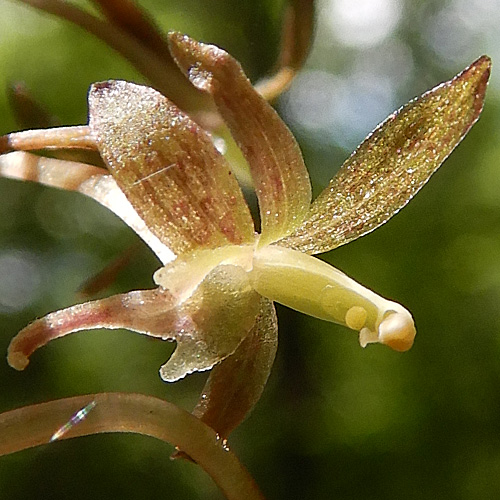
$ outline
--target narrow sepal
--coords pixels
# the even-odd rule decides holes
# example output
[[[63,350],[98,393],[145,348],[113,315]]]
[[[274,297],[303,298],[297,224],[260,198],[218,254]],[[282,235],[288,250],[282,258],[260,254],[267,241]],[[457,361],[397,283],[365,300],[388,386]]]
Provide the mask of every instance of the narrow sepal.
[[[222,116],[248,162],[259,202],[261,221],[261,244],[263,245],[280,238],[289,233],[301,223],[306,215],[311,201],[311,190],[309,176],[299,148],[292,134],[276,112],[254,88],[244,73],[239,63],[225,51],[215,46],[203,44],[179,33],[171,32],[169,36],[170,46],[173,57],[195,87],[210,94],[213,98]]]
[[[276,313],[273,303],[267,299],[260,297],[259,312],[254,327],[241,343],[235,352],[213,368],[204,388],[200,399],[193,411],[194,415],[211,427],[223,438],[227,438],[233,429],[237,427],[254,407],[260,398],[270,373],[275,357],[278,341],[278,329]]]
[[[356,150],[312,205],[308,218],[294,233],[280,241],[279,245],[310,253],[322,253],[349,242],[379,227],[404,207],[421,188],[460,142],[480,116],[491,67],[491,60],[484,55],[450,81],[443,83],[404,106],[375,129]]]
[[[0,137],[0,153],[5,153],[10,151],[21,150],[25,151],[43,149],[56,149],[75,148],[96,150],[96,145],[94,139],[91,134],[88,126],[71,126],[69,127],[58,127],[46,129],[38,129],[15,132]]]
[[[42,157],[21,151],[14,151],[0,156],[0,176],[20,180],[37,182],[49,186],[71,191],[77,191],[94,199],[117,215],[143,239],[158,257],[163,264],[170,262],[175,257],[174,253],[157,238],[149,229],[134,209],[107,170],[91,165],[51,158]]]
[[[81,185],[92,178],[96,178],[108,175],[107,170],[91,165],[69,161],[43,157],[32,154],[22,151],[16,151],[0,155],[0,176],[17,180],[30,181],[53,187],[70,191],[78,191]]]

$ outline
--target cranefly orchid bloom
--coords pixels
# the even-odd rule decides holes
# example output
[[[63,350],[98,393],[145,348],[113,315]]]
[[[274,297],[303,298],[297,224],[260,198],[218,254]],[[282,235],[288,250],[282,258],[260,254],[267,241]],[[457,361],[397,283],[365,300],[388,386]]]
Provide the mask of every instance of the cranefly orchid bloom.
[[[215,148],[209,134],[166,98],[153,89],[118,80],[94,84],[89,91],[89,125],[12,133],[0,139],[0,175],[33,181],[89,195],[119,216],[149,245],[163,265],[154,275],[156,289],[135,291],[69,307],[34,321],[11,340],[7,361],[16,369],[25,369],[33,352],[51,340],[82,330],[123,328],[178,343],[175,352],[159,371],[163,380],[173,382],[192,372],[213,369],[193,414],[226,438],[258,401],[273,363],[277,344],[277,321],[273,305],[275,301],[315,317],[338,323],[358,332],[360,345],[379,342],[401,352],[412,347],[416,331],[411,314],[402,306],[377,295],[313,255],[331,250],[378,228],[407,204],[459,143],[480,115],[490,70],[489,57],[481,57],[453,79],[438,86],[401,108],[375,129],[353,153],[320,196],[311,204],[310,180],[297,143],[276,112],[251,85],[238,62],[220,48],[198,42],[180,33],[169,33],[169,47],[174,60],[196,88],[210,95],[248,162],[259,204],[261,232],[257,235],[251,214],[227,161]],[[84,148],[98,150],[107,168],[37,156],[25,151],[46,148]]]

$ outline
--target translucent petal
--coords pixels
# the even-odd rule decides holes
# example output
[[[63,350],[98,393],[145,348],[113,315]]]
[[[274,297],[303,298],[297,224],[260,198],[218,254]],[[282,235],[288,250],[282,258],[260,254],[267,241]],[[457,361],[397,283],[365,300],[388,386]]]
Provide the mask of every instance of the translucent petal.
[[[349,242],[375,229],[396,214],[423,186],[463,138],[478,118],[482,109],[491,63],[489,57],[483,56],[453,79],[436,87],[403,107],[375,129],[344,164],[328,186],[313,203],[309,217],[294,233],[280,241],[279,245],[310,253],[322,253]]]
[[[207,370],[233,353],[252,328],[259,310],[259,295],[251,288],[246,271],[239,267],[222,265],[216,268],[208,275],[191,297],[179,309],[179,316],[185,320],[189,319],[193,326],[186,328],[183,324],[175,338],[178,345],[169,361],[161,368],[160,373],[163,379],[170,382],[175,381],[194,371]]]
[[[272,302],[262,297],[260,301],[260,308],[255,325],[247,336],[241,343],[235,352],[213,368],[204,388],[199,402],[193,411],[194,415],[214,429],[223,438],[228,437],[231,431],[237,427],[254,407],[260,398],[270,373],[275,357],[278,340],[278,328],[275,310]]]
[[[310,180],[299,148],[293,136],[279,116],[258,92],[254,89],[237,61],[224,51],[216,46],[203,44],[178,33],[170,33],[169,38],[172,55],[195,87],[211,94],[221,114],[249,164],[260,206],[261,226],[261,245],[266,244],[288,234],[304,220],[310,204],[311,196]]]
[[[16,151],[11,153],[0,155],[0,175],[7,178],[37,182],[49,186],[82,193],[94,199],[113,212],[135,231],[150,247],[164,265],[175,258],[175,254],[166,246],[151,232],[106,170],[95,166],[63,160],[42,157],[21,151]]]
[[[21,370],[26,367],[32,353],[52,340],[78,331],[103,328],[112,329],[123,328],[165,340],[176,340],[177,347],[169,361],[161,367],[161,375],[164,380],[173,382],[192,372],[207,370],[233,353],[252,327],[258,312],[258,295],[250,286],[245,272],[237,266],[220,266],[212,271],[188,300],[179,305],[169,292],[162,289],[136,291],[74,306],[49,314],[25,327],[10,343],[7,362],[14,368]]]
[[[201,248],[214,248],[227,244],[253,241],[253,223],[247,206],[240,189],[224,157],[219,154],[213,145],[209,135],[164,97],[153,89],[121,81],[111,81],[92,85],[89,96],[90,127],[96,139],[99,150],[119,186],[152,233],[178,254]]]

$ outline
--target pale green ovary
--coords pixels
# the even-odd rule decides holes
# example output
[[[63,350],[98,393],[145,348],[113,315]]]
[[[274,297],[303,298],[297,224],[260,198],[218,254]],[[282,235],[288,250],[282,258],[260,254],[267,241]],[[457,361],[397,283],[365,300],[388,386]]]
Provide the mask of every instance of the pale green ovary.
[[[157,271],[154,276],[155,283],[169,290],[181,303],[193,294],[198,285],[213,268],[222,265],[234,265],[242,267],[249,275],[252,287],[262,296],[314,317],[344,325],[359,332],[359,342],[364,347],[369,343],[379,342],[387,345],[398,351],[406,351],[412,346],[416,331],[411,315],[404,307],[377,295],[328,264],[314,257],[298,251],[274,245],[257,248],[257,245],[232,245],[212,250],[203,250],[178,259]]]

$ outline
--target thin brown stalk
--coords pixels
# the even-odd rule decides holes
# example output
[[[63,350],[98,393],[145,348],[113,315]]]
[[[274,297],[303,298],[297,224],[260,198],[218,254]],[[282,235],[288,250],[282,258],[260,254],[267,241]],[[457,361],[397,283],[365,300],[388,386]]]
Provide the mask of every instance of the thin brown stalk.
[[[281,35],[280,50],[277,63],[277,67],[274,74],[267,78],[256,83],[255,88],[266,100],[271,101],[278,97],[282,93],[287,90],[296,74],[302,67],[308,54],[313,41],[314,27],[314,0],[291,0],[285,9]]]
[[[120,27],[139,40],[145,45],[166,59],[166,64],[176,67],[170,55],[167,42],[162,33],[151,17],[132,0],[92,0],[93,3],[100,9],[110,22]]]
[[[134,65],[136,69],[150,81],[156,89],[173,100],[182,109],[191,110],[206,107],[208,99],[197,92],[188,84],[185,79],[172,62],[169,53],[162,57],[145,45],[139,40],[122,29],[106,20],[101,19],[69,3],[59,0],[18,0],[25,4],[67,20],[93,34],[122,55]]]
[[[49,443],[53,434],[79,410],[93,401],[95,405],[84,420],[70,429],[61,439],[101,433],[120,432],[136,433],[153,437],[172,444],[187,454],[208,473],[229,500],[263,500],[264,497],[247,471],[214,431],[191,414],[171,403],[154,397],[137,394],[121,393],[101,393],[68,398],[30,406],[10,411],[0,415],[0,456]]]

